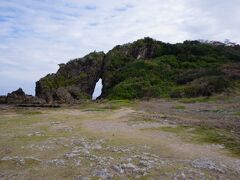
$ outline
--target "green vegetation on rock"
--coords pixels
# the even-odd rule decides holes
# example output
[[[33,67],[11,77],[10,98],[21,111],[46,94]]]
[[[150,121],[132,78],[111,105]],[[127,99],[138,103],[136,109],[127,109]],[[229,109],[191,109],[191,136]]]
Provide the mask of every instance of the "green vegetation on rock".
[[[173,44],[169,44],[154,40],[150,38],[146,38],[133,43],[116,47],[107,54],[108,59],[105,65],[105,70],[109,70],[103,74],[103,81],[106,82],[104,89],[104,95],[110,99],[132,99],[150,97],[170,97],[175,98],[209,96],[226,91],[228,89],[235,86],[235,82],[240,76],[238,69],[240,68],[240,48],[238,45],[234,46],[228,46],[222,43],[212,42],[186,41],[183,43]]]
[[[240,88],[239,83],[240,75],[239,71],[240,67],[240,45],[231,45],[218,42],[188,41],[181,43],[174,44],[166,43],[149,38],[144,38],[128,44],[116,46],[106,54],[102,52],[94,52],[82,58],[69,61],[67,64],[61,64],[57,73],[48,75],[37,82],[36,91],[37,96],[45,99],[49,102],[53,101],[62,102],[75,102],[73,100],[90,99],[97,81],[102,77],[103,87],[103,91],[101,97],[111,99],[131,99],[168,97],[175,98],[188,98],[205,96],[206,97],[221,93],[237,87]]]

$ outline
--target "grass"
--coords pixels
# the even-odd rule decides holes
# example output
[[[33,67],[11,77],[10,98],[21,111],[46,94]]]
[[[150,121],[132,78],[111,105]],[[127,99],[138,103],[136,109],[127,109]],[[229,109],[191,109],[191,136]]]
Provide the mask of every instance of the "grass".
[[[38,115],[43,113],[39,111],[35,111],[23,109],[19,109],[15,111],[19,114],[26,115]]]
[[[240,111],[238,112],[236,112],[235,115],[240,117]]]
[[[178,110],[182,110],[186,109],[186,107],[182,105],[178,105],[173,107]]]
[[[186,103],[193,103],[204,102],[208,102],[212,101],[212,99],[208,97],[198,97],[196,98],[183,98],[179,100],[179,102]]]
[[[101,112],[107,110],[103,108],[90,108],[88,109],[83,110],[86,111],[96,111]]]
[[[81,105],[81,106],[84,110],[85,111],[101,111],[110,110],[114,110],[118,109],[122,107],[128,107],[134,104],[134,102],[129,100],[104,100],[97,103],[87,102]]]
[[[205,127],[195,127],[195,128],[188,126],[177,126],[175,127],[166,127],[152,128],[149,130],[159,130],[167,132],[174,133],[179,136],[184,140],[189,142],[200,143],[219,144],[224,145],[225,148],[229,150],[235,155],[240,156],[240,138],[225,130],[221,129],[217,129]]]
[[[104,107],[107,109],[114,109],[112,110],[118,109],[125,106],[130,106],[133,102],[129,100],[111,100],[107,101],[106,105]]]
[[[220,94],[216,94],[212,96],[207,97],[203,97],[187,98],[182,98],[178,100],[179,102],[184,103],[212,103],[220,101],[230,102],[234,101],[235,103],[235,96],[228,96],[230,95],[226,93],[222,93]]]

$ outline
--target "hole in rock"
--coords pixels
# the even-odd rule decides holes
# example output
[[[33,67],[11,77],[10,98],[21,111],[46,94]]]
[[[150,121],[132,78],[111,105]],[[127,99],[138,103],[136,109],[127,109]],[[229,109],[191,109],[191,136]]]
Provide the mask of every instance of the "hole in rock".
[[[102,87],[103,87],[102,83],[102,79],[100,78],[96,84],[95,87],[94,91],[92,95],[92,100],[95,100],[101,95],[102,91]]]

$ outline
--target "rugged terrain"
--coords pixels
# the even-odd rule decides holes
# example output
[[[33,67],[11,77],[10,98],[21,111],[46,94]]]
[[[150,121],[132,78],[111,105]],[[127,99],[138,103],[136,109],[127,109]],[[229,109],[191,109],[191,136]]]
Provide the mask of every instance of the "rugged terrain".
[[[94,52],[82,58],[72,60],[65,64],[59,64],[60,68],[56,73],[47,75],[36,82],[36,96],[27,95],[21,88],[5,96],[0,96],[0,179],[77,179],[81,180],[96,179],[234,179],[240,177],[240,111],[240,46],[235,44],[226,44],[218,42],[188,41],[181,43],[173,44],[165,43],[148,38],[144,38],[135,42],[115,47],[107,53],[99,52]],[[100,100],[92,102],[91,100],[95,84],[102,77],[103,89]]]
[[[187,98],[179,100],[164,99],[160,100],[156,99],[141,101],[110,101],[86,102],[82,104],[52,109],[46,108],[19,108],[8,105],[0,105],[0,179],[80,179],[84,180],[91,179],[229,179],[236,180],[240,175],[240,137],[239,132],[240,128],[240,97],[237,95],[233,97],[225,96],[216,96],[209,98]]]
[[[171,97],[175,98],[190,97],[209,96],[229,91],[230,89],[239,88],[240,70],[240,46],[236,44],[226,44],[219,42],[197,41],[185,41],[182,43],[172,44],[166,43],[149,38],[144,38],[131,43],[117,46],[105,54],[102,52],[94,52],[82,58],[69,61],[67,64],[61,64],[57,73],[48,75],[39,80],[36,84],[36,96],[44,99],[49,103],[55,102],[60,103],[76,103],[91,98],[96,83],[101,77],[103,84],[103,91],[101,97],[109,99],[127,99],[156,98]]]

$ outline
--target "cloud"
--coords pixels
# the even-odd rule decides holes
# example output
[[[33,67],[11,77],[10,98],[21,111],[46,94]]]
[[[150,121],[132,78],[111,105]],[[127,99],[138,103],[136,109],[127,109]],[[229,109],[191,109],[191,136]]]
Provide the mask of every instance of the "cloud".
[[[81,57],[94,50],[106,52],[116,45],[130,42],[148,36],[164,41],[171,42],[179,42],[189,39],[199,39],[220,40],[229,39],[240,44],[240,38],[238,34],[240,27],[240,22],[239,18],[240,12],[238,8],[240,4],[239,0],[232,0],[228,1],[222,0],[147,0],[110,0],[106,2],[105,0],[61,0],[57,1],[53,0],[1,0],[0,7],[0,94],[5,94],[21,86],[29,93],[34,94],[34,83],[43,76],[48,73],[55,72],[58,68],[57,64],[67,61],[74,58]]]

